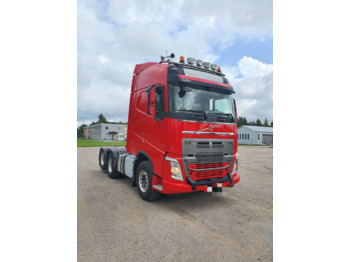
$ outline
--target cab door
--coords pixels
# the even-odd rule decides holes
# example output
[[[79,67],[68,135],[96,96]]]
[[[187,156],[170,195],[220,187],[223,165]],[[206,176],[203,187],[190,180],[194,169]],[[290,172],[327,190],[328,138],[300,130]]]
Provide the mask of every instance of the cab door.
[[[167,137],[168,132],[165,125],[164,121],[165,111],[164,87],[159,85],[153,87],[148,91],[149,93],[148,107],[147,112],[148,116],[144,124],[145,144],[147,148],[147,152],[152,160],[154,173],[160,176],[162,176],[164,160],[164,155],[167,149],[167,141],[170,137]]]
[[[159,85],[152,87],[149,91],[148,113],[150,117],[148,118],[145,124],[145,133],[146,141],[150,143],[161,151],[165,151],[165,140],[167,131],[164,124],[165,109],[165,105],[164,86]]]

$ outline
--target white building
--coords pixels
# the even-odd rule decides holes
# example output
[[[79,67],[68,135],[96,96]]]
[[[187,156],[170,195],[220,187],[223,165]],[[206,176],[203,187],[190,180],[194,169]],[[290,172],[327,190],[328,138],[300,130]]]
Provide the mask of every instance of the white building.
[[[242,144],[261,145],[273,145],[273,127],[255,126],[244,125],[239,127],[237,131],[238,133],[238,144]]]
[[[119,124],[105,123],[101,123],[99,124],[95,124],[84,128],[84,138],[86,139],[99,140],[110,140],[121,141],[125,141],[127,136],[127,124]]]

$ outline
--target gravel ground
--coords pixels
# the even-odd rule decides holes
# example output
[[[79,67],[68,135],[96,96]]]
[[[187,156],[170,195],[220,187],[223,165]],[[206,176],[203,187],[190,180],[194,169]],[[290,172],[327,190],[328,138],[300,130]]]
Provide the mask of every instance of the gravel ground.
[[[273,149],[268,147],[254,146],[242,146],[238,148],[239,154],[239,172],[242,180],[233,188],[224,188],[223,195],[214,197],[209,193],[200,192],[180,195],[164,196],[158,200],[151,202],[143,201],[138,195],[137,189],[131,187],[131,179],[127,178],[112,180],[99,168],[98,161],[99,148],[78,148],[77,204],[78,224],[78,261],[259,261],[273,261]]]

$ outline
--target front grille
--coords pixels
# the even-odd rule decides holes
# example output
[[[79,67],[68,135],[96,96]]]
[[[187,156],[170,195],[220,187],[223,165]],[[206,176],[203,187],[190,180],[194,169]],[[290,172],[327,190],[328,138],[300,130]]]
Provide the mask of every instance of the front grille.
[[[210,163],[192,164],[188,164],[188,169],[189,175],[192,180],[198,180],[216,178],[221,178],[228,174],[229,169],[228,164],[229,166],[229,162],[222,162],[220,163]],[[212,170],[201,170],[203,169],[214,169]],[[221,168],[224,167],[227,166],[226,168]]]
[[[206,163],[219,162],[223,162],[224,158],[223,154],[216,154],[206,155],[202,155],[198,154],[197,156],[196,154],[197,161],[200,163]]]

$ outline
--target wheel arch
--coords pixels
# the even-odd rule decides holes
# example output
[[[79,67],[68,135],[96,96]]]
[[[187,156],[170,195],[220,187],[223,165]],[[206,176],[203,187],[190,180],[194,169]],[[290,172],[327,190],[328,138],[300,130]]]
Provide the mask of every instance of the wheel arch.
[[[145,152],[143,151],[139,151],[136,156],[136,159],[133,170],[133,186],[136,185],[136,177],[137,169],[139,164],[144,161],[148,161],[150,164],[153,173],[153,165],[151,157]]]

